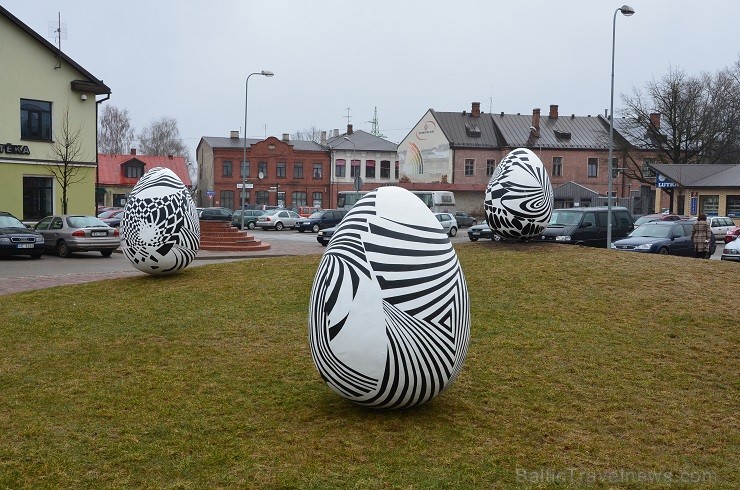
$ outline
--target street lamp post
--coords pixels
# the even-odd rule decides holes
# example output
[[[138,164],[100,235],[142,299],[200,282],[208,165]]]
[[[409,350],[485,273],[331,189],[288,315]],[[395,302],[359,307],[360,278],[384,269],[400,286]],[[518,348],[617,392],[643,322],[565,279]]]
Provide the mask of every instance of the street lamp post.
[[[615,10],[613,17],[612,56],[611,54],[611,79],[610,102],[609,131],[608,164],[608,186],[607,209],[607,241],[606,248],[610,250],[612,241],[612,202],[613,198],[612,194],[613,166],[613,129],[614,123],[613,110],[614,88],[614,70],[615,48],[616,16],[619,11],[626,16],[632,16],[636,11],[631,7],[627,5],[623,6]]]
[[[243,157],[241,165],[242,178],[243,178],[241,194],[241,229],[243,230],[245,222],[244,209],[245,211],[246,189],[246,162],[247,140],[247,125],[248,91],[248,86],[249,78],[253,75],[260,75],[268,77],[275,76],[272,71],[263,70],[260,72],[255,72],[248,75],[245,84],[245,100],[244,123],[244,134]]]

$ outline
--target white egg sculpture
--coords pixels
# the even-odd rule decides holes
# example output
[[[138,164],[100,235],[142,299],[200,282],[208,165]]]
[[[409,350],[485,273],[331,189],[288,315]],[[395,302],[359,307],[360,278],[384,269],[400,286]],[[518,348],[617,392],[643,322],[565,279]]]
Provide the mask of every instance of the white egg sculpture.
[[[309,311],[309,343],[314,363],[327,385],[342,397],[364,406],[386,409],[408,408],[428,401],[448,388],[460,372],[467,352],[470,335],[470,300],[463,272],[449,238],[434,215],[418,197],[403,188],[388,185],[368,193],[353,207],[338,226],[321,260],[312,287]]]
[[[168,168],[156,167],[145,173],[131,191],[124,208],[124,215],[120,225],[121,243],[122,251],[136,269],[154,275],[164,275],[178,272],[191,263],[199,250],[200,238],[200,225],[195,205],[187,188],[176,174]]]
[[[531,150],[520,148],[510,152],[496,168],[488,184],[484,200],[484,207],[487,223],[493,232],[504,238],[515,240],[526,240],[539,235],[547,226],[551,218],[553,206],[553,191],[549,176],[541,161]]]

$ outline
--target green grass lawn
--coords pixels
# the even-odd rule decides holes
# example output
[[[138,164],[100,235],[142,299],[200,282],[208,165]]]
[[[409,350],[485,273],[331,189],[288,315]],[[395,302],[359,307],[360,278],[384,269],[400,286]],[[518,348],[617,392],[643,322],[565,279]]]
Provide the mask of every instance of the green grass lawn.
[[[472,329],[469,354],[460,377],[447,392],[423,406],[404,411],[373,411],[348,403],[325,387],[313,365],[307,341],[308,297],[320,256],[257,259],[192,268],[172,277],[142,276],[0,296],[0,488],[388,488],[457,488],[563,487],[645,488],[669,487],[740,488],[740,367],[737,288],[739,264],[542,244],[509,245],[480,242],[456,246],[471,295]]]

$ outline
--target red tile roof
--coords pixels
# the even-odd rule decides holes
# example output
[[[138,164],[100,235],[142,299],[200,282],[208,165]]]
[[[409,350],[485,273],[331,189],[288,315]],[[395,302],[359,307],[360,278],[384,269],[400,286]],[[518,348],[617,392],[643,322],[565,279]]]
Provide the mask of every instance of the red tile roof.
[[[98,173],[99,185],[117,186],[133,186],[138,182],[138,178],[126,178],[123,170],[122,165],[130,161],[136,161],[144,164],[144,172],[156,167],[163,167],[171,169],[182,181],[186,187],[191,188],[192,184],[184,157],[176,156],[159,156],[132,154],[98,154],[98,161],[99,166]]]

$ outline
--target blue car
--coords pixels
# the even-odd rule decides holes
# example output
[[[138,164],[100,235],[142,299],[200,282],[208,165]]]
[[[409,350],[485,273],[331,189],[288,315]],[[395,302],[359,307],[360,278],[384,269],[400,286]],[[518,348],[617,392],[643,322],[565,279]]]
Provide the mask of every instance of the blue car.
[[[660,221],[648,222],[639,226],[626,237],[612,243],[611,248],[622,251],[663,254],[694,257],[694,248],[691,236],[693,223],[685,220],[677,221]],[[712,236],[710,243],[710,251],[713,255],[717,246]]]

